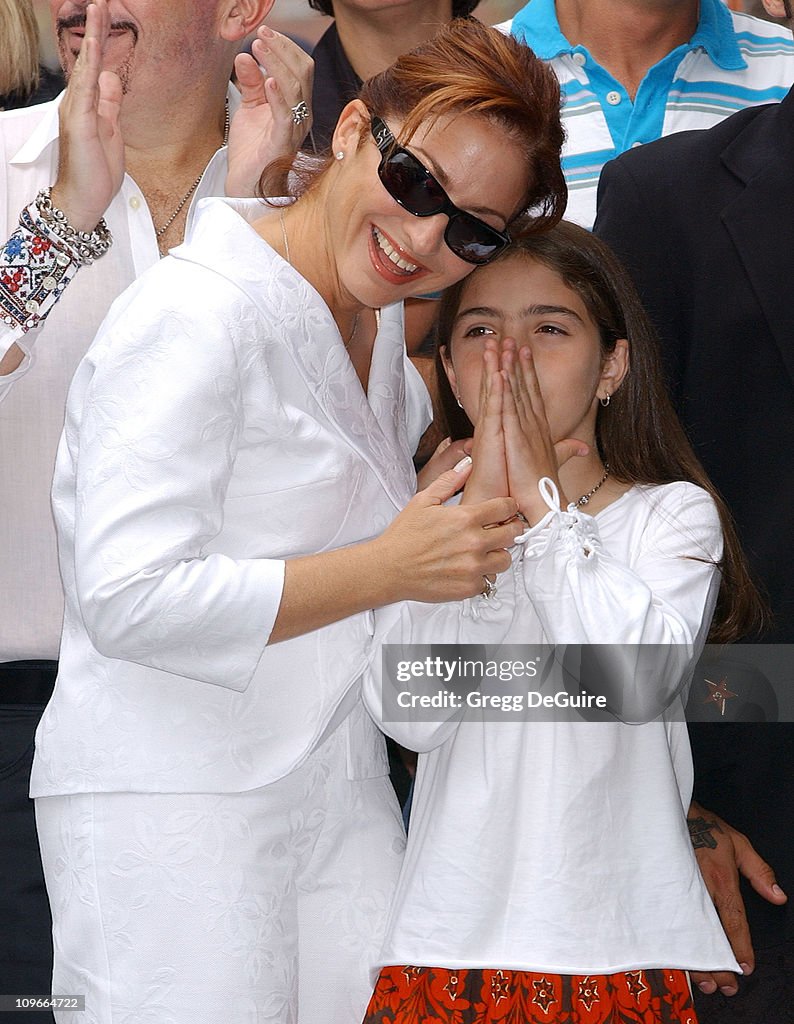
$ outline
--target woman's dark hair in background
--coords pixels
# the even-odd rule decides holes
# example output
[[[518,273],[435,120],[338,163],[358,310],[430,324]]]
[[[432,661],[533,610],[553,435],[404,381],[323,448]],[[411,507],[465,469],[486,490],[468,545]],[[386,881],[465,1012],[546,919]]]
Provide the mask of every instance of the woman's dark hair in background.
[[[452,18],[467,17],[475,8],[479,0],[453,0],[452,5]],[[334,17],[333,5],[331,0],[309,0],[310,7],[330,17]]]
[[[560,164],[560,151],[565,136],[560,121],[560,89],[555,75],[524,43],[470,18],[449,21],[435,36],[399,58],[393,65],[363,84],[359,97],[371,113],[400,124],[394,130],[399,142],[406,146],[420,125],[431,124],[439,118],[458,115],[478,115],[494,125],[525,154],[529,174],[520,212],[529,211],[524,231],[546,229],[563,216],[568,194]],[[290,176],[290,194],[297,196],[309,192],[332,162],[330,158],[318,168],[315,161],[309,168],[300,156]],[[283,195],[284,163],[278,161],[266,168],[260,181],[260,195]],[[360,145],[367,145],[372,139],[365,128]]]
[[[724,550],[721,562],[722,584],[709,640],[717,643],[733,641],[759,629],[767,612],[750,575],[729,511],[698,460],[672,406],[664,383],[658,340],[629,275],[608,246],[590,232],[569,222],[561,222],[548,232],[527,234],[517,232],[513,243],[489,265],[516,257],[537,261],[555,272],[581,299],[599,330],[603,356],[609,355],[620,337],[629,340],[629,370],[607,407],[599,406],[595,432],[599,453],[614,478],[627,483],[662,484],[686,479],[711,494],[719,511],[724,537]],[[471,436],[473,426],[455,400],[437,350],[436,365],[442,404],[452,439]],[[446,290],[440,303],[437,332],[438,346],[449,347],[454,324],[469,276]]]

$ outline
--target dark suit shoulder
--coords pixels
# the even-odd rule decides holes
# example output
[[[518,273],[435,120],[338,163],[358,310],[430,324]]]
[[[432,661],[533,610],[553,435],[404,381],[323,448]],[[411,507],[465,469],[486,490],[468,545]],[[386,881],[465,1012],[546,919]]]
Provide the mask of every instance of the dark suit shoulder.
[[[763,127],[765,122],[774,123],[778,116],[780,104],[774,103],[749,108],[739,111],[710,129],[702,130],[692,130],[673,134],[628,151],[606,165],[607,178],[612,169],[619,168],[643,183],[669,179],[671,172],[678,178],[685,172],[688,178],[700,170],[706,175],[713,174],[713,161],[745,131],[751,126],[755,129]]]

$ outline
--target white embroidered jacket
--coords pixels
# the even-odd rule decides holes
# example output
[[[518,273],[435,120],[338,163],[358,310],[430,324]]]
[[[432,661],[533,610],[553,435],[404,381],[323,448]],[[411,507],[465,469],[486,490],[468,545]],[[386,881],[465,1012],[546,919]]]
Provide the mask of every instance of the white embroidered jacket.
[[[72,382],[52,493],[67,602],[58,683],[38,730],[32,796],[92,791],[241,791],[274,781],[293,769],[350,711],[363,716],[358,692],[372,631],[372,613],[360,614],[294,640],[265,647],[282,597],[283,559],[351,544],[381,532],[416,489],[411,454],[429,417],[427,393],[404,355],[401,306],[384,309],[372,359],[368,396],[362,390],[330,312],[318,294],[251,229],[244,218],[261,216],[261,203],[210,199],[200,204],[191,239],[143,277],[116,302]],[[381,736],[371,725],[369,749],[349,752],[352,778],[386,772]]]

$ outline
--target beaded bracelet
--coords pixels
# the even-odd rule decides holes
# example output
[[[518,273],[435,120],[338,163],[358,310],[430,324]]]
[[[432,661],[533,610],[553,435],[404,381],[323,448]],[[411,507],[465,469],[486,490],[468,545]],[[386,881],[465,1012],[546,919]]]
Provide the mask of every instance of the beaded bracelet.
[[[105,254],[112,243],[112,236],[103,217],[92,232],[79,231],[72,226],[63,212],[52,204],[50,186],[39,192],[34,204],[39,215],[36,219],[37,223],[54,242],[72,253],[73,260],[81,265],[88,265]]]
[[[70,225],[62,211],[52,206],[48,189],[44,189],[20,215],[19,226],[0,250],[0,319],[2,323],[25,333],[43,322],[81,266],[88,265],[108,251],[113,238],[103,219],[93,232],[79,232]]]

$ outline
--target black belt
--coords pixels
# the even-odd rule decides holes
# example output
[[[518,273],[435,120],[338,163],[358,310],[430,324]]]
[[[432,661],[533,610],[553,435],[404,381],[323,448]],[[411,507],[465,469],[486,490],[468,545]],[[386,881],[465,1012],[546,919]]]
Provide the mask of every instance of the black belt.
[[[49,660],[26,660],[0,663],[0,705],[45,705],[51,697],[58,669],[58,662]]]

